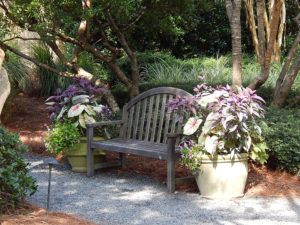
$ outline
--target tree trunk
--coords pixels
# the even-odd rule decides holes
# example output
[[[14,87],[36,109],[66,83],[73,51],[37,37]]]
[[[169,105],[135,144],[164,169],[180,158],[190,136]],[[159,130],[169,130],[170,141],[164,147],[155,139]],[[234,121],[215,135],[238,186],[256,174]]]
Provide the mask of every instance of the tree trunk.
[[[257,12],[258,28],[257,26],[258,31],[259,49],[259,62],[261,66],[262,67],[264,63],[264,60],[266,48],[266,37],[264,21],[264,12],[266,11],[265,6],[265,1],[263,0],[257,0]]]
[[[242,84],[242,56],[241,35],[241,24],[240,20],[241,10],[241,0],[226,0],[226,7],[231,29],[232,47],[232,61],[233,65],[232,80],[232,85],[235,86],[241,86]]]
[[[248,23],[249,29],[251,33],[252,42],[254,47],[257,58],[259,61],[260,56],[259,51],[259,44],[256,29],[256,25],[254,12],[253,5],[253,0],[245,0],[245,4],[246,18]]]
[[[11,89],[10,83],[8,77],[8,75],[5,69],[1,67],[5,58],[5,53],[0,47],[0,117],[4,105],[6,101],[8,96],[9,96]]]
[[[271,64],[271,61],[274,49],[275,42],[277,37],[277,33],[279,24],[280,14],[281,9],[283,0],[277,0],[273,8],[271,21],[270,22],[270,34],[269,41],[267,47],[266,53],[265,53],[263,65],[262,64],[260,75],[253,80],[249,85],[248,87],[252,89],[256,89],[263,85],[268,78],[269,76],[269,72]]]
[[[300,69],[300,54],[299,54],[291,67],[290,71],[286,74],[285,78],[282,83],[281,88],[275,93],[277,93],[274,97],[271,105],[277,108],[282,107],[290,91],[295,79],[297,76]]]
[[[281,49],[283,41],[285,27],[286,21],[286,10],[285,1],[283,1],[281,12],[280,19],[280,23],[278,32],[277,37],[277,38],[274,51],[274,60],[275,62],[279,62],[281,58]]]
[[[277,80],[276,85],[274,92],[273,99],[271,105],[275,107],[281,107],[284,103],[286,99],[294,81],[295,77],[296,77],[298,72],[297,69],[297,60],[299,59],[299,55],[297,58],[294,63],[292,67],[290,69],[290,65],[297,51],[298,46],[300,42],[300,32],[299,32],[290,50],[285,63]]]
[[[275,2],[273,0],[269,0],[266,5],[266,0],[256,0],[257,29],[256,24],[254,12],[254,7],[253,0],[244,0],[245,4],[246,14],[246,18],[250,31],[253,44],[257,58],[261,66],[263,64],[262,59],[264,57],[264,53],[262,54],[259,52],[263,51],[262,47],[266,48],[270,38],[270,22],[272,17],[272,13],[273,7]],[[281,53],[281,49],[284,37],[285,24],[286,20],[286,13],[285,0],[282,0],[282,7],[279,15],[280,19],[280,23],[273,51],[271,60],[278,62],[280,61]]]

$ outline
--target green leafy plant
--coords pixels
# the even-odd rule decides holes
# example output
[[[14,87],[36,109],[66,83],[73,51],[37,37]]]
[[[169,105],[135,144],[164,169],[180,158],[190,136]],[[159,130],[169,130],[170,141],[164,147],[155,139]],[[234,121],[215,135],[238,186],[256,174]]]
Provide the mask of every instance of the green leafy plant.
[[[56,122],[51,130],[49,130],[47,135],[45,139],[45,144],[47,151],[57,154],[69,151],[75,144],[79,143],[80,134],[78,129],[71,123],[67,121],[63,122]]]
[[[262,136],[262,132],[258,122],[263,118],[264,112],[263,105],[265,101],[249,88],[238,88],[234,89],[228,86],[214,88],[203,84],[197,86],[194,90],[196,93],[193,98],[185,98],[179,97],[169,102],[169,107],[171,111],[175,111],[183,113],[188,112],[192,115],[188,117],[183,129],[183,133],[187,138],[181,144],[183,163],[191,169],[197,168],[201,163],[201,158],[204,154],[209,156],[218,155],[230,155],[233,159],[237,153],[248,153],[250,158],[263,164],[267,161],[268,156],[266,152],[267,148],[266,144]]]
[[[268,165],[274,169],[278,169],[285,170],[292,173],[297,173],[300,168],[300,111],[299,107],[294,109],[268,109],[266,116],[266,121],[268,125],[265,130],[266,136],[266,141],[271,151],[269,153],[270,157],[268,161]]]
[[[65,121],[66,120],[70,121],[74,123],[75,127],[78,127],[82,135],[85,135],[86,124],[109,119],[111,115],[111,110],[106,106],[98,103],[101,99],[104,92],[103,88],[97,86],[92,82],[83,78],[79,79],[74,79],[74,84],[69,86],[65,91],[58,90],[56,95],[50,97],[46,100],[46,104],[50,106],[48,108],[51,112],[51,118],[55,120]]]
[[[20,58],[14,54],[9,52],[7,52],[7,57],[6,55],[7,60],[4,61],[4,67],[7,71],[9,76],[10,81],[13,86],[14,87],[19,89],[23,91],[29,92],[32,87],[31,81],[29,77],[28,70],[28,68]]]
[[[41,67],[38,67],[37,70],[38,79],[40,84],[40,88],[39,93],[42,96],[48,96],[54,93],[57,88],[64,88],[69,85],[73,81],[69,78],[59,76],[55,73],[45,69]],[[35,59],[47,65],[57,69],[57,70],[62,71],[64,70],[64,66],[58,62],[54,62],[52,53],[51,53],[49,48],[46,45],[42,44],[38,44],[40,45],[35,45],[32,47],[33,51],[33,55]]]
[[[32,177],[28,175],[28,165],[22,157],[22,154],[28,149],[22,143],[19,139],[18,135],[7,132],[4,128],[0,127],[0,214],[10,209],[17,207],[21,200],[35,192],[37,187],[35,181]]]

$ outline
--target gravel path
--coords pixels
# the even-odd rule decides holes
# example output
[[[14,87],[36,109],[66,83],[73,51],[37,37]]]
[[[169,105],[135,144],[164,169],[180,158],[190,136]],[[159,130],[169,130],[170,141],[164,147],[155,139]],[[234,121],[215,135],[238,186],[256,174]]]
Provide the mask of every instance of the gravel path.
[[[116,173],[108,172],[98,173],[92,178],[88,178],[83,174],[74,173],[70,171],[64,166],[60,166],[52,171],[52,185],[51,210],[73,214],[85,219],[104,225],[135,224],[145,224],[149,225],[166,224],[174,225],[213,224],[270,224],[274,225],[281,224],[300,224],[300,199],[290,198],[247,198],[231,200],[209,200],[201,198],[199,195],[191,193],[181,193],[170,194],[166,193],[166,187],[148,177],[137,175],[117,175]],[[36,178],[39,186],[38,192],[29,198],[29,201],[42,207],[46,207],[47,190],[48,182],[48,169],[43,162],[43,158],[39,157],[27,156],[29,162],[31,162],[31,175]]]

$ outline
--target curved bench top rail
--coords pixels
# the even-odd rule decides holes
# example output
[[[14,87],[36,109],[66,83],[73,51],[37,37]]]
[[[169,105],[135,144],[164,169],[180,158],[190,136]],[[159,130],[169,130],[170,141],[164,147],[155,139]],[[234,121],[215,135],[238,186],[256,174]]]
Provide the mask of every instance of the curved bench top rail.
[[[128,109],[130,108],[138,102],[144,99],[145,98],[155,95],[162,94],[169,94],[177,96],[188,97],[192,97],[193,95],[184,90],[178,88],[170,87],[157,87],[144,92],[137,96],[131,100],[125,105],[126,109]]]

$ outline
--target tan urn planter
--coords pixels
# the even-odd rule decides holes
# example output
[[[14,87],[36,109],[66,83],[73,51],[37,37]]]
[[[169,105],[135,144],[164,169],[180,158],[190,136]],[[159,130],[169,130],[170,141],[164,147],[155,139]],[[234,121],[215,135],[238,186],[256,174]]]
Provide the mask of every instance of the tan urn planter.
[[[200,191],[201,195],[206,198],[221,198],[225,199],[244,196],[244,191],[247,179],[248,173],[248,154],[236,154],[232,160],[229,155],[218,155],[214,157],[206,156],[203,157],[202,163],[199,169],[195,174],[196,181]]]
[[[87,138],[85,137],[81,137],[80,139],[80,143],[77,144],[71,149],[66,153],[66,155],[70,164],[72,168],[72,171],[77,172],[86,172],[87,170],[87,162],[86,158],[87,152],[86,154],[87,148]],[[101,167],[100,165],[105,161],[105,156],[106,154],[104,150],[99,149],[95,149],[94,153],[94,157],[95,169],[97,169]],[[94,137],[94,140],[104,140],[104,138],[100,137]]]

